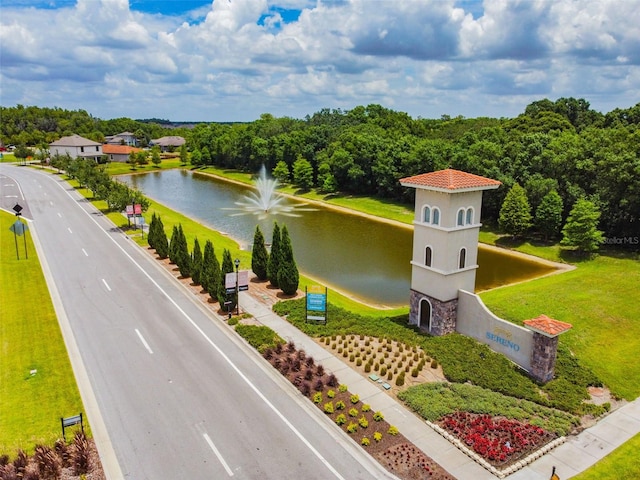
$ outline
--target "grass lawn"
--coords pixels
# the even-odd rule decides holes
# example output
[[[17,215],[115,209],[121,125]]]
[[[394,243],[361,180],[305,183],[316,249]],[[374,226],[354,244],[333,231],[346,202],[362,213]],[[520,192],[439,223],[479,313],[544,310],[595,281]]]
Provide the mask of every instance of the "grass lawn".
[[[640,282],[640,262],[633,258],[618,258],[602,254],[592,260],[578,263],[575,270],[517,285],[493,290],[481,294],[483,301],[497,315],[520,324],[525,320],[543,314],[572,324],[574,328],[560,337],[560,341],[569,347],[584,365],[592,369],[596,374],[612,391],[630,401],[640,395],[640,363],[637,358],[640,347],[640,305],[637,301]]]
[[[616,480],[640,478],[640,462],[638,459],[638,451],[640,451],[640,434],[637,434],[624,444],[595,464],[594,466],[582,473],[571,478],[574,480]]]
[[[19,447],[31,453],[37,443],[52,445],[61,435],[60,417],[76,415],[84,410],[65,346],[37,255],[29,233],[27,232],[27,260],[24,253],[24,237],[18,237],[19,261],[16,255],[14,236],[9,227],[17,219],[13,215],[0,211],[0,302],[1,308],[0,319],[0,454],[4,453],[13,458]]]

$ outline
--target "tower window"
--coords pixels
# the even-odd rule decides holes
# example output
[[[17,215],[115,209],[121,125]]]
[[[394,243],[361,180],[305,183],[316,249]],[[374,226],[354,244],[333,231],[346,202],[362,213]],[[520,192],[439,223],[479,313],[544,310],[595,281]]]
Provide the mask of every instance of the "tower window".
[[[464,209],[460,209],[458,212],[457,217],[457,226],[463,226],[464,224]]]
[[[472,209],[471,207],[467,209],[466,214],[466,224],[468,225],[473,223],[473,207]]]
[[[440,210],[437,208],[433,208],[433,217],[432,224],[435,225],[439,225]]]
[[[424,223],[430,223],[431,219],[431,210],[429,206],[426,206],[424,209],[423,219]]]
[[[425,250],[425,264],[427,267],[431,267],[432,263],[432,248],[429,246],[427,246]]]
[[[460,251],[459,256],[459,269],[464,269],[466,264],[466,248],[462,248]]]

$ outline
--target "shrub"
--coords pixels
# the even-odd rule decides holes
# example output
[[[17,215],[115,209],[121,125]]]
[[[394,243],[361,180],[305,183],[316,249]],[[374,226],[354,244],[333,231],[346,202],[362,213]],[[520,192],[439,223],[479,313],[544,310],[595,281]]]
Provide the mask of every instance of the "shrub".
[[[277,333],[268,327],[264,326],[238,324],[235,327],[235,331],[249,343],[253,347],[262,353],[269,347],[273,347],[279,355],[282,351],[281,343],[284,341],[277,335]]]
[[[344,414],[340,414],[336,417],[335,421],[337,425],[342,425],[346,423],[346,417]]]
[[[319,391],[315,393],[313,397],[313,402],[317,404],[321,402],[322,402],[323,398],[322,397],[322,393]]]
[[[357,432],[358,428],[358,425],[352,422],[350,422],[346,429],[348,433],[353,433]]]
[[[344,402],[340,400],[336,402],[336,409],[338,410],[342,410],[346,408],[346,406]]]
[[[403,386],[405,382],[405,377],[404,372],[401,372],[396,379],[396,386]]]
[[[303,382],[300,387],[300,390],[303,395],[308,397],[311,393],[311,387],[309,383],[307,382]]]
[[[237,325],[239,323],[240,319],[238,317],[234,317],[228,320],[228,325],[233,326]]]
[[[384,420],[384,416],[380,411],[376,411],[373,416],[374,420],[376,421],[380,421]]]
[[[338,386],[338,381],[337,377],[333,374],[331,374],[328,379],[327,381],[327,385],[331,387],[335,387]]]
[[[398,434],[399,432],[399,431],[396,426],[391,425],[388,430],[387,433],[394,436]]]
[[[434,359],[432,360],[430,365],[432,369],[436,369],[438,366],[438,362]]]
[[[371,363],[367,362],[364,367],[365,374],[366,373],[370,373],[371,369]]]
[[[355,360],[355,355],[353,354],[352,353],[349,357],[349,361],[352,362],[356,361]]]
[[[314,390],[321,392],[324,388],[324,384],[322,380],[323,379],[318,379],[314,385]]]
[[[392,380],[393,376],[393,371],[389,370],[387,376],[387,380]]]
[[[327,393],[328,398],[334,398],[336,394],[334,390],[330,389],[329,389]]]
[[[376,442],[380,442],[381,441],[383,436],[381,432],[376,431],[373,435],[373,437]]]
[[[359,396],[357,394],[353,394],[352,396],[351,394],[350,400],[352,404],[357,404],[359,401]]]
[[[324,375],[325,371],[324,367],[322,364],[318,364],[316,368],[316,375],[320,377],[321,377]]]
[[[334,342],[331,346],[331,347],[334,351],[337,347],[337,344],[335,343]]]
[[[411,376],[415,378],[418,377],[419,373],[419,371],[417,367],[415,368],[413,368],[411,372]]]
[[[328,414],[333,414],[334,412],[334,407],[333,402],[328,402],[324,404],[324,412]]]
[[[361,428],[366,429],[369,425],[369,423],[365,416],[364,415],[359,418],[358,422]]]
[[[363,437],[361,441],[361,445],[366,447],[370,445],[370,441],[369,438],[365,437]]]
[[[369,404],[363,404],[361,408],[361,411],[364,412],[368,412],[372,409],[371,408]]]
[[[362,364],[362,359],[360,358],[358,358],[356,362],[356,366],[360,367]]]
[[[74,437],[72,453],[71,458],[71,462],[73,466],[74,473],[77,475],[84,475],[88,473],[90,465],[89,458],[90,458],[89,443],[84,433],[82,432],[77,432]]]
[[[348,389],[347,385],[343,384],[340,384],[338,387],[339,392],[345,393]]]
[[[387,367],[386,366],[382,366],[380,369],[380,375],[382,376],[386,375],[387,371]]]
[[[47,479],[52,478],[56,479],[60,478],[61,472],[61,462],[54,450],[47,446],[41,445],[35,446],[34,458],[40,477]]]
[[[305,376],[305,380],[310,381],[314,378],[314,370],[310,368],[307,368],[305,371],[304,378]]]
[[[289,353],[293,353],[296,351],[296,347],[294,342],[293,341],[289,341],[286,346],[287,350]]]
[[[358,416],[359,412],[356,408],[352,408],[348,411],[349,415],[349,416],[354,417]]]

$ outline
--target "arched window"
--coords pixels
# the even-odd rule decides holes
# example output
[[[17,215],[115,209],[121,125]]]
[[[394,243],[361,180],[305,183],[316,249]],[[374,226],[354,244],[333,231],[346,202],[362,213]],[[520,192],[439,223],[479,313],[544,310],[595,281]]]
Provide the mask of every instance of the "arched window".
[[[426,223],[430,223],[431,219],[431,210],[429,206],[425,206],[424,208],[423,217],[423,222]]]
[[[464,209],[460,209],[458,212],[457,217],[457,226],[463,226],[464,224]]]
[[[435,225],[439,225],[440,210],[437,208],[433,208],[433,217],[432,224]]]
[[[466,224],[473,224],[473,208],[469,208],[466,212]]]
[[[463,269],[465,268],[466,260],[466,248],[462,248],[460,251],[459,256],[459,269]]]
[[[427,246],[425,250],[425,264],[427,267],[431,267],[432,263],[432,248],[429,246]]]

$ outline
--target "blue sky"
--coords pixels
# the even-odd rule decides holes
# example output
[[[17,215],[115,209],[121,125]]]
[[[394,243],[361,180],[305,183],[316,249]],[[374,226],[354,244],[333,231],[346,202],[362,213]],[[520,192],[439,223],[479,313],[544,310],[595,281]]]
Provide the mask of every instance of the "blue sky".
[[[83,109],[100,118],[164,118],[187,121],[253,121],[263,113],[300,118],[324,108],[350,109],[358,105],[377,104],[421,118],[438,118],[442,115],[510,117],[520,114],[531,101],[564,97],[585,98],[598,112],[630,107],[640,101],[640,0],[217,0],[213,1],[192,0],[0,0],[0,105],[10,106],[18,104]]]

